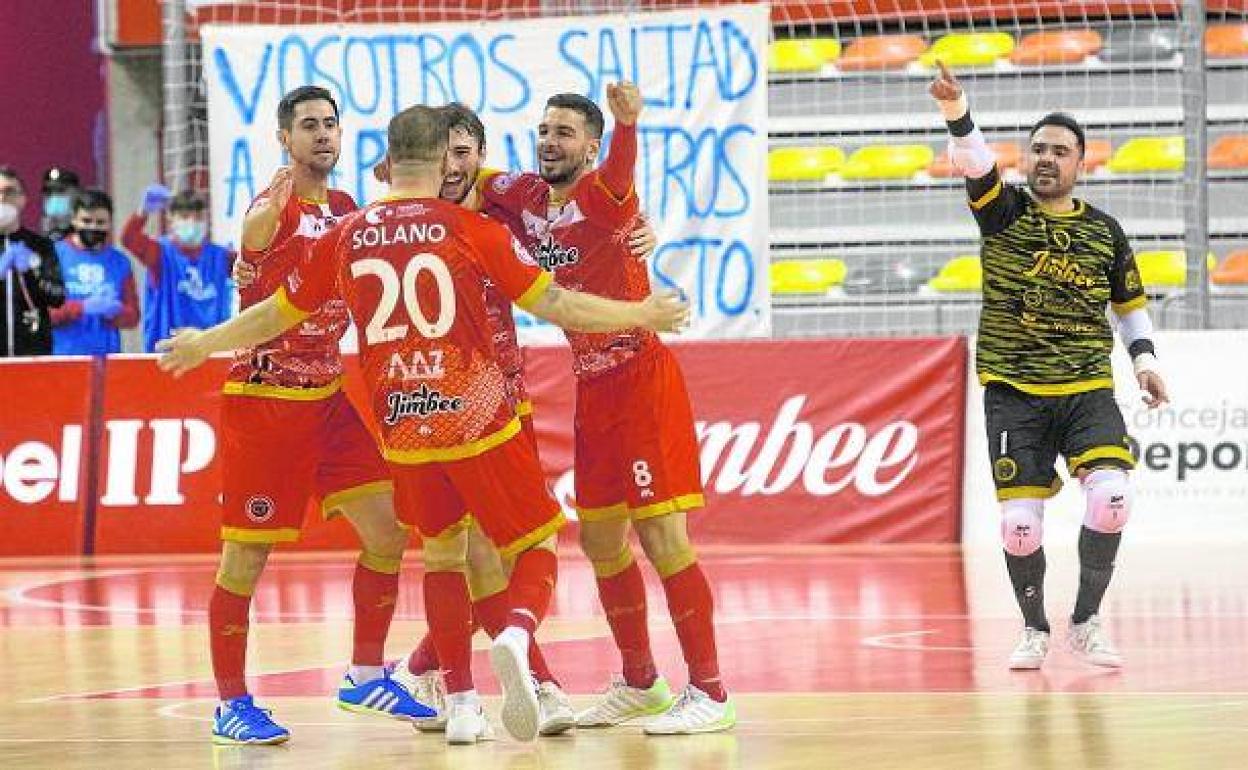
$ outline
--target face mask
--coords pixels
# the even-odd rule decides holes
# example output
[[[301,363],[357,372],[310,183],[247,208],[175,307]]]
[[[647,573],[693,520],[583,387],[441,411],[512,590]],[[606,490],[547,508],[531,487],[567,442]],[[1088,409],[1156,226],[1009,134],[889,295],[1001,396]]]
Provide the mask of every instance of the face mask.
[[[44,215],[49,218],[64,218],[71,215],[71,200],[70,196],[58,194],[49,196],[44,199],[43,205]]]
[[[206,225],[203,221],[185,219],[173,221],[171,228],[174,238],[177,242],[185,246],[196,247],[202,243],[206,234]]]
[[[0,231],[8,232],[15,229],[19,220],[19,211],[15,205],[3,201],[0,205]]]
[[[74,230],[85,249],[94,249],[101,246],[106,242],[108,235],[108,231],[102,229],[80,228]]]

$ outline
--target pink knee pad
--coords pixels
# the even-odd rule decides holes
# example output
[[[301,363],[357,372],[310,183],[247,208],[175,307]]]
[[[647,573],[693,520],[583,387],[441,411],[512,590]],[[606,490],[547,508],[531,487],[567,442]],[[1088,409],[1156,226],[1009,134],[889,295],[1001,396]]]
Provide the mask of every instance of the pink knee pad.
[[[1042,546],[1043,530],[1043,514],[1044,504],[1042,500],[1026,498],[1002,501],[1002,513],[1001,534],[1005,550],[1010,554],[1016,556],[1027,556],[1037,551]]]
[[[1132,492],[1128,480],[1128,475],[1124,470],[1103,468],[1092,471],[1083,480],[1086,502],[1084,525],[1095,531],[1108,534],[1121,532],[1129,518],[1132,499]]]

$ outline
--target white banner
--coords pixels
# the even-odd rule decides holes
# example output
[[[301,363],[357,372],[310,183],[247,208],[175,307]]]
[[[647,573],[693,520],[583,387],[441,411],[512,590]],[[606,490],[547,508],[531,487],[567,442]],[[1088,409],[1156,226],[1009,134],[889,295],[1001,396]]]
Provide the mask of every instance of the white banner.
[[[1172,403],[1155,411],[1144,407],[1130,364],[1120,346],[1113,357],[1116,394],[1138,457],[1137,470],[1131,475],[1136,497],[1126,535],[1133,540],[1175,541],[1211,539],[1248,541],[1248,355],[1248,333],[1235,331],[1157,333],[1155,340]],[[980,542],[999,539],[999,509],[995,499],[985,435],[981,388],[973,384],[968,390],[966,470],[964,480],[964,542]],[[1068,482],[1061,493],[1046,506],[1046,542],[1073,544],[1083,518],[1084,500],[1078,483]]]
[[[276,107],[282,94],[305,83],[327,87],[339,102],[344,133],[341,159],[330,183],[364,202],[384,193],[370,171],[384,155],[386,123],[406,106],[458,101],[478,111],[488,131],[488,166],[523,172],[536,167],[536,127],[548,96],[561,92],[581,93],[605,107],[605,85],[624,78],[638,82],[647,101],[640,123],[637,187],[644,208],[659,231],[660,245],[650,263],[655,286],[683,289],[695,308],[692,337],[766,336],[769,332],[766,82],[767,5],[749,5],[701,11],[463,24],[304,26],[210,26],[203,28],[203,73],[208,95],[213,223],[219,242],[235,242],[248,203],[284,160],[276,138]]]

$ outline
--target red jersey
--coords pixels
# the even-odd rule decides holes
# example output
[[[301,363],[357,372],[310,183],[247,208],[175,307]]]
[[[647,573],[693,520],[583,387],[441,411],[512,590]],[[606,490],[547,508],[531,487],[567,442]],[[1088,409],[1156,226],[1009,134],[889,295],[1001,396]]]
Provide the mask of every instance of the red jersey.
[[[512,308],[512,301],[487,279],[484,288],[484,300],[493,331],[493,340],[498,360],[505,377],[508,394],[517,409],[523,408],[527,411],[528,392],[524,382],[524,355],[519,343]]]
[[[619,300],[643,300],[651,293],[647,266],[631,254],[628,245],[629,234],[639,226],[637,198],[633,190],[618,200],[601,179],[602,169],[587,174],[574,187],[566,202],[552,201],[550,186],[535,173],[511,174],[484,172],[478,185],[484,214],[502,220],[532,253],[541,267],[553,273],[560,286]],[[622,332],[592,333],[565,331],[574,355],[574,372],[580,377],[590,377],[613,369],[658,341],[655,333],[639,328]],[[614,142],[608,163],[615,159],[631,168],[634,158],[618,152]]]
[[[394,198],[379,201],[349,216],[315,247],[309,260],[290,275],[278,298],[285,308],[301,316],[335,297],[343,297],[360,330],[362,371],[370,388],[385,457],[392,462],[414,464],[476,456],[508,440],[521,430],[493,341],[494,328],[485,303],[483,285],[487,278],[505,297],[524,305],[539,297],[551,280],[501,224],[454,204],[436,199]]]
[[[250,349],[238,351],[228,374],[224,393],[302,400],[326,398],[339,389],[344,371],[338,345],[350,322],[346,304],[336,296],[327,301],[299,325],[273,340]],[[258,251],[243,249],[243,258],[258,268],[257,280],[240,292],[241,306],[246,308],[268,297],[280,288],[291,272],[308,258],[314,244],[344,215],[357,210],[356,202],[345,192],[329,189],[327,201],[319,202],[291,197],[282,212],[278,229],[269,248]],[[251,204],[252,209],[268,196],[266,189]]]

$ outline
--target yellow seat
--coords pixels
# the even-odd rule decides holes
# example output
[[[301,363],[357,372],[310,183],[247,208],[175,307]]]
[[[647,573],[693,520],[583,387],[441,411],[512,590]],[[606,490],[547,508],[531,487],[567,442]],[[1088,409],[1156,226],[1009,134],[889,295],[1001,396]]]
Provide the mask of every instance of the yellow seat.
[[[1107,165],[1108,169],[1114,173],[1143,173],[1159,171],[1182,171],[1184,164],[1184,139],[1180,136],[1167,136],[1165,137],[1139,137],[1131,139],[1117,148]]]
[[[808,294],[823,294],[832,288],[843,284],[846,273],[846,265],[842,260],[834,258],[801,259],[772,262],[769,269],[771,293],[777,295]]]
[[[1011,35],[1001,32],[990,33],[953,33],[945,35],[935,41],[930,48],[919,57],[919,62],[925,67],[934,68],[938,59],[951,67],[970,67],[991,65],[999,59],[1009,56],[1015,48],[1015,41]]]
[[[825,147],[784,147],[771,150],[768,155],[768,179],[773,182],[794,181],[821,181],[828,175],[840,170],[845,161],[844,151],[837,147],[827,146]]]
[[[1186,285],[1186,255],[1184,251],[1170,250],[1142,251],[1134,255],[1142,283],[1149,288],[1162,288],[1181,287]],[[1210,273],[1214,272],[1217,262],[1214,254],[1208,253],[1207,262]]]
[[[911,177],[917,172],[925,169],[932,164],[935,154],[930,146],[916,144],[903,145],[872,145],[861,148],[854,152],[839,171],[843,179],[906,179]]]
[[[928,286],[931,290],[939,292],[977,292],[982,290],[982,267],[979,256],[974,255],[962,255],[951,259],[943,265],[937,275],[929,281]]]
[[[810,38],[774,40],[769,47],[769,71],[774,72],[801,72],[818,71],[826,64],[833,62],[841,55],[841,42],[833,38]]]

